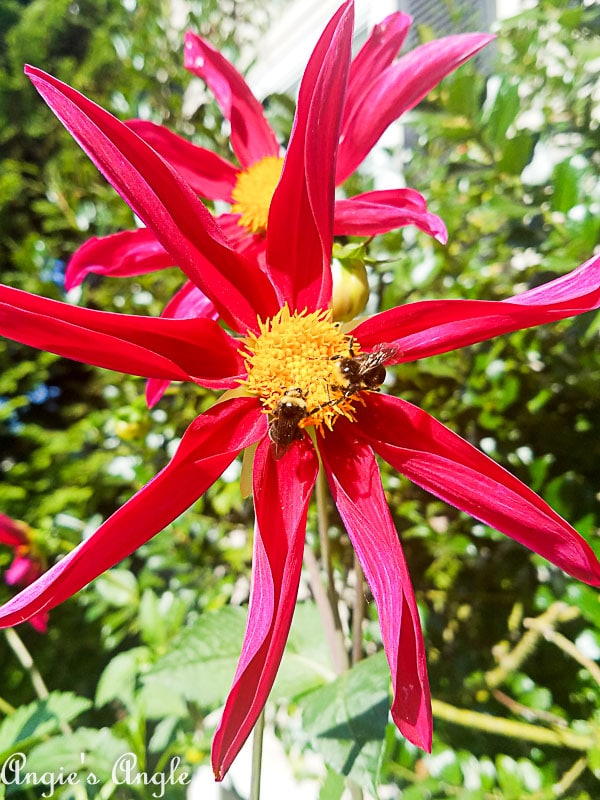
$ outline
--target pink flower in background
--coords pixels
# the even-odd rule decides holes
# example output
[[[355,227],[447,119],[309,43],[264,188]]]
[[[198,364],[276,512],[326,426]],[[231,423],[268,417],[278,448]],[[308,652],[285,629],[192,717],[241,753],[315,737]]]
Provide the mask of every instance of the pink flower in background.
[[[190,30],[185,36],[184,67],[207,83],[231,128],[230,141],[236,164],[175,134],[163,126],[137,119],[127,124],[170,163],[201,198],[230,202],[233,212],[219,216],[219,224],[238,250],[259,255],[264,248],[270,201],[282,170],[283,158],[275,133],[264,116],[263,109],[236,68],[207,41]],[[424,44],[395,61],[413,20],[407,15],[396,11],[376,26],[350,66],[348,89],[342,112],[335,185],[340,185],[358,168],[387,127],[419,102],[439,81],[477,53],[494,37],[477,33],[451,36]],[[414,189],[404,188],[373,192],[335,201],[334,235],[373,236],[411,223],[445,244],[447,232],[441,219],[428,211],[424,197]],[[89,272],[120,277],[132,276],[171,266],[174,262],[149,229],[140,228],[86,241],[74,254],[67,267],[65,281],[67,289],[78,286]],[[178,317],[203,315],[215,317],[214,307],[194,285],[187,283],[168,305],[164,315]]]
[[[185,180],[134,131],[70,87],[32,66],[26,72],[46,102],[191,282],[213,304],[221,323],[202,315],[188,319],[154,318],[89,310],[0,285],[0,335],[86,363],[156,380],[185,380],[226,393],[190,424],[169,464],[82,543],[0,609],[0,626],[12,626],[60,603],[127,556],[183,513],[213,484],[243,449],[254,446],[253,497],[256,518],[251,588],[246,633],[236,673],[213,744],[213,766],[217,779],[222,779],[254,725],[273,685],[290,627],[300,579],[308,506],[321,460],[334,499],[374,597],[393,686],[392,717],[402,733],[418,747],[431,748],[432,718],[424,645],[416,603],[404,555],[383,491],[376,454],[431,493],[518,541],[582,581],[600,586],[600,564],[585,540],[528,487],[433,417],[400,398],[378,393],[387,366],[438,354],[509,332],[561,319],[600,307],[600,256],[552,282],[502,301],[450,300],[422,301],[390,309],[359,323],[348,336],[331,320],[331,251],[335,227],[336,162],[344,128],[351,61],[353,1],[346,0],[330,21],[311,56],[301,84],[294,126],[281,175],[271,201],[262,265],[234,247]]]
[[[44,564],[32,553],[31,540],[31,529],[23,522],[14,520],[4,514],[0,514],[0,544],[5,545],[12,548],[14,556],[11,565],[6,571],[4,577],[6,584],[10,586],[23,587],[30,585],[44,572]],[[29,618],[30,625],[43,634],[47,631],[48,611],[40,611]]]

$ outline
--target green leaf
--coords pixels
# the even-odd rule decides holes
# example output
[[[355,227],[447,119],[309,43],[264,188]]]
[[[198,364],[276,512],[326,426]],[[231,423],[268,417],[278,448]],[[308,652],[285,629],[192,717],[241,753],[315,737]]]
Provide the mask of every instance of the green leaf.
[[[486,133],[493,146],[503,149],[506,135],[509,128],[513,123],[520,109],[519,86],[515,83],[511,83],[509,78],[503,78],[486,121]]]
[[[292,625],[284,654],[271,695],[273,699],[283,698],[292,700],[334,679],[334,674],[329,649],[325,636],[321,618],[315,604],[311,602],[297,604]]]
[[[144,679],[144,685],[150,689],[157,688],[158,684],[205,708],[215,708],[223,702],[229,690],[240,654],[245,625],[245,613],[238,608],[226,607],[216,611],[204,613],[195,623],[173,639],[168,653],[159,659]]]
[[[385,732],[389,710],[389,670],[384,653],[380,652],[360,663],[329,684],[309,694],[301,703],[304,728],[310,736],[314,748],[321,752],[330,768],[350,778],[366,790],[375,794],[385,745]]]
[[[148,661],[149,655],[148,649],[144,647],[139,647],[118,654],[110,661],[101,676],[97,687],[95,701],[96,706],[100,707],[116,699],[131,712],[134,708],[135,704],[134,698],[137,679],[139,675],[141,665]]]
[[[0,724],[0,760],[19,749],[27,748],[43,736],[47,736],[59,730],[61,723],[67,723],[91,707],[91,701],[69,692],[65,693],[53,692],[49,697],[18,708]]]
[[[554,190],[552,197],[552,206],[553,210],[565,213],[578,203],[579,191],[579,186],[580,172],[572,164],[570,160],[565,160],[556,165],[553,172]]]
[[[95,729],[81,728],[72,734],[55,737],[49,741],[42,743],[32,750],[27,760],[27,770],[39,773],[56,773],[60,767],[65,774],[76,773],[80,784],[88,782],[94,785],[92,776],[99,782],[105,783],[111,778],[112,772],[119,758],[131,750],[131,744],[115,736],[109,729]]]
[[[535,143],[535,139],[529,132],[521,132],[512,137],[505,139],[504,144],[503,151],[497,165],[499,169],[513,175],[520,175],[522,171],[532,158]]]
[[[97,579],[94,585],[97,592],[102,597],[112,606],[121,607],[129,607],[133,605],[137,605],[139,599],[137,581],[133,573],[124,569],[112,569]]]
[[[340,800],[344,791],[345,786],[345,782],[342,776],[331,771],[332,770],[327,770],[327,774],[320,791],[318,800]]]

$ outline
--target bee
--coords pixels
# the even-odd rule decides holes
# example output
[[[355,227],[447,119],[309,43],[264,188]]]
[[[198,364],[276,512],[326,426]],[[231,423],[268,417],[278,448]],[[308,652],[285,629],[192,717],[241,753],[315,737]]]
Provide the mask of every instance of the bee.
[[[349,347],[350,357],[339,357],[338,370],[345,383],[342,387],[345,398],[363,390],[377,390],[384,382],[386,375],[385,364],[399,353],[398,346],[391,344],[379,344],[373,352],[362,353],[355,355],[352,348],[352,338]]]
[[[283,399],[279,401],[272,415],[268,430],[271,441],[271,452],[274,460],[280,460],[294,442],[303,438],[303,433],[298,423],[309,415],[307,404],[302,392],[299,388],[293,388],[286,391]]]

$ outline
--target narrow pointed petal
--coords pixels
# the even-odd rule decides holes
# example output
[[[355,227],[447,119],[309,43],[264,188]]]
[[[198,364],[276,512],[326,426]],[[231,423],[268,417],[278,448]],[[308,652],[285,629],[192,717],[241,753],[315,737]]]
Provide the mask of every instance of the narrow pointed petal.
[[[359,410],[357,423],[360,433],[380,456],[415,483],[443,500],[519,542],[581,581],[600,587],[600,563],[583,537],[527,486],[463,439],[422,410],[398,398],[371,393],[366,399],[366,407]]]
[[[170,254],[174,261],[215,304],[221,316],[231,327],[241,332],[257,329],[257,314],[263,318],[271,317],[278,308],[273,290],[266,276],[251,262],[232,250],[213,218],[190,188],[158,154],[123,123],[67,85],[36,68],[26,66],[26,72],[45,101],[104,175]]]
[[[600,307],[600,257],[596,256],[573,271],[539,287],[501,301],[455,300],[421,301],[385,311],[362,322],[352,332],[363,347],[370,349],[381,342],[397,344],[399,351],[389,363],[405,362],[445,352],[511,332],[567,318]]]
[[[386,501],[377,465],[371,448],[356,438],[351,424],[341,421],[336,424],[335,434],[319,438],[319,447],[333,497],[363,570],[377,607],[384,646],[391,672],[393,691],[392,717],[402,734],[418,747],[430,751],[432,738],[432,714],[424,644],[417,606],[404,555]]]
[[[224,213],[218,216],[217,219],[219,225],[236,251],[256,261],[260,254],[264,255],[266,244],[266,240],[264,234],[252,234],[239,222],[241,214]]]
[[[255,398],[238,398],[217,404],[196,419],[188,428],[175,455],[168,465],[116,512],[93,534],[29,586],[0,608],[0,627],[9,627],[28,619],[36,613],[49,610],[74,594],[96,577],[126,557],[169,524],[195,502],[216,480],[242,449],[254,443],[266,434],[266,420]]]
[[[192,143],[161,125],[137,119],[127,121],[127,126],[152,147],[167,161],[171,164],[197,194],[206,199],[231,201],[231,192],[235,185],[239,169],[234,165],[215,153]]]
[[[316,477],[318,466],[316,454],[306,438],[294,445],[279,462],[270,455],[270,441],[266,436],[257,449],[254,464],[254,490],[256,521],[251,592],[245,638],[239,663],[221,721],[213,740],[212,761],[217,781],[222,779],[251,731],[267,699],[283,654],[296,601],[302,563],[308,505]]]
[[[240,73],[208,42],[189,30],[185,35],[184,54],[184,62],[186,69],[202,79],[207,83],[224,115],[231,125],[231,146],[241,165],[245,168],[267,156],[279,156],[280,150],[276,137],[265,117],[261,104],[254,96]]]
[[[473,56],[494,38],[490,35],[474,33],[450,36],[423,44],[403,56],[379,75],[371,84],[368,91],[344,121],[335,183],[340,184],[358,167],[389,125],[403,114],[415,106],[445,77]]]
[[[129,374],[173,380],[191,380],[211,388],[229,388],[236,385],[235,378],[244,373],[243,361],[237,351],[239,344],[211,319],[178,320],[111,313],[84,308],[52,300],[9,287],[0,285],[0,334],[10,339],[81,362]]]
[[[187,281],[184,285],[173,297],[162,312],[162,316],[169,318],[182,319],[192,319],[203,318],[218,321],[218,313],[213,304],[191,281]],[[158,403],[170,385],[171,381],[157,378],[150,378],[146,385],[146,401],[149,409]]]
[[[69,290],[81,284],[87,274],[91,273],[113,277],[129,277],[144,274],[173,266],[173,259],[159,243],[153,233],[146,228],[141,228],[120,232],[102,237],[92,237],[76,250],[69,262],[65,274],[65,288]]]
[[[278,288],[281,297],[286,299],[292,310],[327,306],[330,302],[332,285],[330,263],[333,238],[334,178],[339,131],[350,60],[353,19],[353,4],[347,0],[332,18],[312,53],[300,87],[296,115],[280,181],[272,198],[267,229],[267,260],[270,276]]]
[[[337,200],[335,205],[334,234],[340,235],[373,236],[409,225],[414,225],[443,244],[447,242],[447,228],[439,216],[427,211],[426,201],[421,194],[411,189],[398,189],[395,190],[374,191],[354,196],[348,199]]]
[[[363,46],[351,63],[346,101],[344,109],[343,122],[353,115],[355,109],[360,103],[364,102],[372,82],[391,64],[398,54],[405,40],[412,22],[412,16],[400,12],[394,12],[373,27],[371,33]]]

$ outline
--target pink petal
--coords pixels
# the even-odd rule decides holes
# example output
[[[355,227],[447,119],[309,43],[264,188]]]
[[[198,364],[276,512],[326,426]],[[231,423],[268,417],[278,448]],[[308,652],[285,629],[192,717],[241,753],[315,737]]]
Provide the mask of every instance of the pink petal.
[[[280,150],[276,137],[265,117],[261,105],[252,93],[241,74],[211,45],[195,33],[188,31],[185,36],[184,61],[186,69],[204,80],[214,95],[225,117],[231,124],[231,146],[241,165],[245,168],[267,156],[279,156]]]
[[[331,275],[330,262],[333,237],[334,175],[339,128],[349,66],[353,18],[353,4],[348,0],[332,18],[312,53],[301,83],[295,120],[281,178],[272,199],[267,230],[267,262],[271,278],[292,309],[327,307],[331,298]]]
[[[144,274],[173,266],[173,259],[158,242],[152,232],[145,228],[140,228],[121,232],[102,237],[92,237],[76,250],[68,264],[65,275],[65,288],[69,290],[81,284],[87,274],[91,273],[114,277],[129,277]]]
[[[237,251],[254,260],[261,254],[264,254],[266,246],[266,239],[264,234],[250,234],[245,227],[239,223],[242,214],[223,213],[217,217],[218,224],[226,235],[228,239]]]
[[[15,548],[27,543],[27,538],[21,525],[6,515],[0,513],[0,543]]]
[[[343,116],[343,124],[351,116],[359,105],[364,102],[371,84],[393,61],[399,52],[407,35],[413,18],[409,15],[399,12],[394,12],[373,27],[370,35],[361,49],[351,63],[348,85],[348,89]]]
[[[244,373],[243,362],[237,351],[239,344],[211,319],[176,320],[110,313],[78,307],[0,285],[0,334],[19,342],[82,362],[124,373],[173,380],[192,380],[210,388],[229,388],[237,384],[235,378]]]
[[[447,242],[447,230],[440,217],[427,211],[426,202],[422,195],[411,189],[399,189],[395,190],[374,191],[354,196],[348,199],[337,200],[335,206],[334,234],[341,235],[372,236],[390,231],[403,226],[414,225],[443,244]]]
[[[28,620],[32,627],[40,633],[44,634],[47,632],[49,615],[48,612],[42,612],[35,615]]]
[[[397,356],[389,363],[409,361],[445,352],[518,330],[570,317],[600,307],[600,256],[596,256],[573,271],[539,287],[501,301],[455,300],[421,301],[385,311],[366,320],[351,331],[363,347],[370,349],[381,342],[395,343],[399,349]]]
[[[536,494],[511,474],[425,412],[399,398],[371,393],[366,398],[366,407],[359,410],[357,423],[360,433],[380,456],[396,469],[418,485],[452,505],[528,547],[579,580],[596,586],[600,586],[600,564],[587,542],[561,517]]]
[[[169,162],[197,194],[207,199],[231,201],[231,193],[236,181],[239,169],[216,153],[193,144],[187,140],[172,132],[165,127],[148,121],[132,119],[125,124],[159,153],[165,160]]]
[[[252,444],[266,434],[266,420],[255,398],[238,398],[217,404],[196,419],[188,428],[175,455],[168,465],[116,512],[95,532],[39,578],[0,608],[0,627],[12,626],[50,609],[67,599],[99,575],[126,557],[173,521],[199,498],[223,472],[240,450]]]
[[[262,319],[272,316],[278,308],[273,290],[264,274],[252,263],[232,250],[211,215],[189,188],[160,156],[123,123],[67,85],[33,67],[26,67],[26,72],[46,102],[104,175],[170,254],[174,261],[217,306],[221,316],[231,327],[241,332],[257,329],[257,313]]]
[[[391,715],[403,735],[420,748],[430,751],[432,738],[432,714],[424,645],[418,611],[404,555],[386,501],[377,465],[371,448],[356,438],[353,424],[339,421],[333,433],[317,440],[334,500],[362,567],[377,606],[384,647],[390,667],[394,696]]]
[[[287,638],[296,601],[302,563],[308,505],[318,470],[316,454],[307,439],[300,441],[285,454],[281,460],[275,462],[270,453],[270,441],[266,436],[258,447],[255,455],[253,479],[256,517],[251,594],[244,642],[240,659],[219,727],[213,740],[212,761],[216,779],[222,779],[251,731],[266,701],[276,675]]]
[[[494,38],[490,35],[473,33],[450,36],[421,45],[404,56],[377,76],[360,102],[356,104],[344,122],[341,138],[336,178],[336,183],[340,184],[358,167],[389,125],[407,111],[411,109],[447,75],[473,56]]]
[[[174,296],[164,309],[162,316],[169,318],[183,319],[188,318],[202,318],[218,320],[218,313],[210,300],[191,282],[187,281],[184,285]],[[149,408],[153,407],[162,397],[172,381],[155,378],[151,378],[147,381],[146,390],[146,400]]]
[[[4,574],[5,582],[9,585],[29,584],[40,575],[40,569],[36,562],[27,556],[16,555],[11,564]]]

